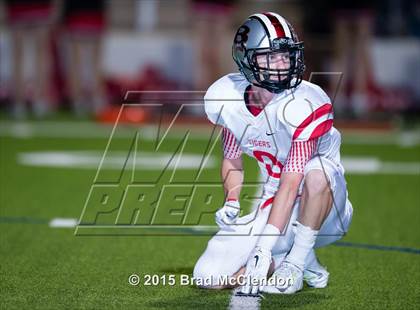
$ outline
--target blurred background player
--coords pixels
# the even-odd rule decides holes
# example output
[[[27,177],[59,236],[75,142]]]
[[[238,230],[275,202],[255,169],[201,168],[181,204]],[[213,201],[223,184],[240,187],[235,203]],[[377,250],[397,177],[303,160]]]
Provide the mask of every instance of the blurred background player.
[[[88,1],[78,0],[65,0],[64,5],[63,20],[66,32],[69,54],[69,62],[67,68],[67,80],[71,104],[75,114],[80,116],[92,113],[97,114],[101,112],[107,103],[103,73],[102,60],[102,38],[106,27],[105,12],[105,1],[101,0],[92,0]]]
[[[372,67],[372,63],[369,48],[372,44],[373,32],[374,13],[371,3],[363,1],[341,1],[332,5],[333,25],[334,32],[333,34],[334,46],[332,71],[337,72],[343,72],[341,84],[337,94],[335,107],[338,113],[354,115],[357,118],[361,118],[366,119],[373,107],[370,101],[370,90],[373,86]],[[334,81],[330,87],[334,89],[335,85]]]
[[[27,113],[27,103],[30,103],[33,112],[36,117],[43,117],[51,110],[51,101],[49,85],[51,61],[49,46],[50,48],[50,34],[54,17],[56,13],[53,1],[47,0],[6,0],[5,5],[7,20],[10,26],[11,42],[14,56],[13,63],[11,90],[11,99],[12,103],[10,111],[12,116],[19,119],[25,117]],[[33,67],[31,79],[28,79],[28,67]],[[32,54],[34,61],[31,63],[28,62],[28,53]],[[29,88],[28,81],[31,81]]]
[[[196,89],[206,89],[213,81],[219,77],[226,67],[231,67],[230,60],[225,57],[225,51],[230,40],[230,25],[233,15],[235,7],[234,0],[219,0],[215,1],[203,0],[192,0],[192,13],[197,18],[194,18],[195,42],[195,47],[197,54],[197,63],[195,75],[196,84],[194,85]]]

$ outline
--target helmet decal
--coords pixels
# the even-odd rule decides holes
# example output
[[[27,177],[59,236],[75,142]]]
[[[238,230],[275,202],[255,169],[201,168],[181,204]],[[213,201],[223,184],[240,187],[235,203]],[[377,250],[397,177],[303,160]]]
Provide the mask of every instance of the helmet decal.
[[[246,44],[246,42],[248,39],[248,34],[250,30],[246,25],[242,25],[238,30],[236,35],[235,36],[234,43],[237,44]]]

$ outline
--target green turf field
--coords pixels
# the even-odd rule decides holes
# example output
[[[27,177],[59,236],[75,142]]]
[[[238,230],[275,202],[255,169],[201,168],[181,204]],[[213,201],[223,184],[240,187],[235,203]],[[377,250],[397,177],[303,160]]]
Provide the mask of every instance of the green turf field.
[[[97,176],[96,168],[107,143],[111,128],[82,122],[41,124],[35,122],[28,126],[18,126],[13,123],[2,124],[0,139],[0,167],[1,309],[80,309],[122,308],[127,309],[228,309],[231,291],[207,291],[179,284],[180,274],[191,274],[195,263],[210,237],[197,235],[200,231],[174,229],[166,231],[164,236],[144,236],[148,231],[131,227],[91,229],[87,235],[81,228],[75,236],[75,228],[50,228],[50,220],[58,218],[79,219],[93,183],[125,186],[133,178],[139,183],[158,180],[150,192],[155,192],[170,180],[172,169],[160,176],[162,169],[150,167],[138,169],[133,177],[128,158],[125,174],[118,167],[132,144],[133,130],[127,129],[117,133],[109,147],[110,157],[105,158],[103,168]],[[420,305],[420,177],[419,172],[420,144],[398,145],[398,137],[372,136],[370,145],[368,135],[363,134],[361,139],[343,135],[342,157],[375,159],[388,169],[388,173],[349,171],[347,175],[348,187],[354,210],[353,221],[349,233],[342,241],[351,246],[331,246],[318,250],[319,258],[331,273],[329,287],[319,290],[306,288],[294,296],[267,296],[261,302],[261,309],[301,308],[306,309],[389,309],[418,309]],[[213,160],[198,178],[196,168],[179,169],[172,179],[172,184],[216,184],[219,177],[218,160],[220,149],[217,145],[211,153]],[[127,278],[133,273],[166,276],[173,274],[177,279],[177,285],[131,286]],[[185,145],[184,153],[200,156],[208,149],[209,141],[201,131],[194,130]],[[172,224],[177,227],[182,220],[182,213],[164,216],[177,206],[173,200],[162,198],[163,211],[155,220],[155,224]],[[171,153],[175,147],[182,145],[182,130],[174,134],[171,130],[157,153]],[[158,158],[153,152],[153,131],[144,142],[141,132],[139,153]],[[111,210],[98,216],[96,224],[112,226],[117,214]],[[256,165],[246,159],[246,181],[251,184],[257,180]],[[61,152],[61,162],[36,161],[46,153]],[[200,218],[199,225],[214,225],[211,213]],[[221,199],[220,188],[214,188],[214,203]],[[121,223],[132,223],[132,218],[122,216]],[[215,203],[205,208],[215,210],[220,206]],[[192,214],[201,206],[194,204]],[[248,210],[251,203],[243,203]],[[191,163],[197,160],[192,156]]]

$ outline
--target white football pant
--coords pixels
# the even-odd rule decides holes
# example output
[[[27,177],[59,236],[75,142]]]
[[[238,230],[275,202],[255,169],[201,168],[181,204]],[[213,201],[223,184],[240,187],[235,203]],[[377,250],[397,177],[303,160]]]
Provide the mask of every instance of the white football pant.
[[[234,275],[241,267],[245,266],[249,256],[264,228],[268,219],[273,193],[265,192],[260,203],[260,208],[245,216],[238,219],[237,224],[232,226],[232,231],[221,230],[209,241],[206,249],[195,265],[193,274],[194,278],[212,278],[212,285],[216,285],[221,277]],[[323,170],[328,178],[333,197],[333,207],[321,227],[314,248],[325,246],[339,240],[347,231],[351,221],[353,209],[348,197],[343,167],[324,157],[315,157],[306,164],[304,174],[306,175],[312,170]],[[296,200],[289,223],[284,235],[280,236],[272,251],[276,267],[290,250],[293,244],[294,236],[292,225],[298,218],[300,201],[300,195]]]

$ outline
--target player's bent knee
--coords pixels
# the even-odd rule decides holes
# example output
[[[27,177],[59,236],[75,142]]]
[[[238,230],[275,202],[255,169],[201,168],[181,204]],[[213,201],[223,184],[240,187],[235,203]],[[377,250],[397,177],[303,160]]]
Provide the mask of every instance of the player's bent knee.
[[[308,172],[309,173],[305,176],[305,180],[304,184],[305,190],[309,196],[312,196],[321,195],[329,191],[328,179],[327,178],[326,174],[321,170],[312,170]]]
[[[195,282],[199,288],[212,289],[219,289],[224,288],[219,285],[218,279],[222,276],[220,275],[211,263],[203,261],[202,259],[199,259],[194,268],[193,273],[193,277]]]

